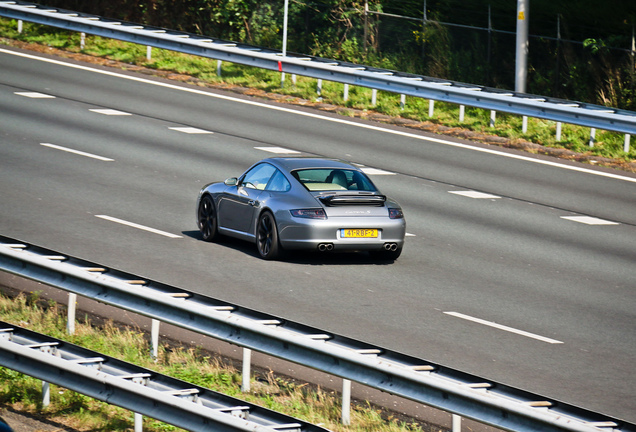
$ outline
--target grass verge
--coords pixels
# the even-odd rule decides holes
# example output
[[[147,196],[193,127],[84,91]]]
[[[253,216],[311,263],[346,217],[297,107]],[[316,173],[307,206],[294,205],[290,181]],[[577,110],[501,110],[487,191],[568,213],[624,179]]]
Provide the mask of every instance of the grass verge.
[[[350,86],[347,101],[344,100],[343,84],[324,81],[320,97],[317,93],[317,80],[299,76],[293,81],[289,74],[282,89],[280,73],[227,62],[223,63],[221,76],[217,76],[217,60],[153,48],[150,61],[146,56],[146,47],[105,38],[87,35],[82,49],[80,34],[24,22],[22,33],[18,33],[16,20],[0,19],[0,42],[10,45],[21,43],[37,44],[50,49],[62,50],[69,54],[81,54],[98,59],[109,59],[124,68],[143,68],[171,78],[192,81],[199,85],[224,88],[239,87],[251,89],[252,94],[259,95],[265,94],[286,102],[314,105],[321,109],[335,109],[341,114],[397,123],[408,126],[485,142],[489,144],[518,148],[535,153],[542,153],[579,161],[636,171],[636,145],[631,145],[628,152],[624,152],[624,134],[597,130],[594,146],[589,147],[591,129],[563,123],[560,142],[556,140],[556,122],[528,117],[527,133],[522,133],[522,120],[520,116],[498,113],[494,127],[490,127],[490,111],[467,106],[463,123],[459,121],[459,106],[452,104],[436,102],[433,116],[429,116],[429,101],[419,98],[407,97],[405,106],[401,108],[400,95],[379,91],[376,105],[372,106],[372,89]]]
[[[442,430],[406,419],[366,403],[353,404],[351,411],[351,427],[340,424],[340,396],[334,392],[273,375],[271,371],[253,375],[250,393],[242,393],[240,371],[229,362],[195,348],[165,344],[160,347],[157,363],[150,359],[150,348],[145,334],[139,330],[119,327],[109,320],[100,326],[94,325],[88,317],[77,323],[74,336],[66,334],[66,310],[56,302],[40,300],[37,293],[10,298],[0,292],[0,315],[4,321],[61,339],[116,358],[204,387],[322,426],[336,432],[406,432],[437,431]],[[41,381],[0,366],[0,404],[31,414],[45,416],[48,420],[69,426],[75,431],[107,432],[112,431],[132,431],[134,426],[133,414],[127,410],[101,402],[55,385],[51,385],[51,403],[46,409],[41,406]],[[182,430],[173,426],[145,417],[143,429],[148,432]]]

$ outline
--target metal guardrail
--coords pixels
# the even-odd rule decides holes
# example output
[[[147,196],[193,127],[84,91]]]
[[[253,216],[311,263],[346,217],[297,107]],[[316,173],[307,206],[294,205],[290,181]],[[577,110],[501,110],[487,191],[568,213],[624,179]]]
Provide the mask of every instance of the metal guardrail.
[[[484,423],[509,431],[571,431],[588,432],[611,431],[636,432],[636,425],[469,374],[416,358],[252,310],[95,264],[9,238],[0,236],[0,270],[27,278],[199,333],[303,365]]]
[[[223,394],[160,374],[78,346],[0,321],[0,365],[77,392],[171,424],[190,431],[267,432],[328,432],[328,430]]]
[[[43,6],[30,2],[0,0],[0,16],[136,43],[245,65],[332,81],[400,94],[537,118],[636,135],[636,112],[611,108],[590,104],[508,91],[446,80],[376,68],[345,62],[289,53],[283,57],[282,52],[198,35],[114,20],[87,14]]]

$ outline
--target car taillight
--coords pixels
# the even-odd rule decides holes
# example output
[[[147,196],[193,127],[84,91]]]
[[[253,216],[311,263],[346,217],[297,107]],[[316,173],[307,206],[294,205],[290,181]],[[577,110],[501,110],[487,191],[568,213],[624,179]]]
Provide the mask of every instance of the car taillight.
[[[290,210],[292,216],[297,217],[303,218],[318,219],[326,219],[326,214],[324,209],[319,208],[315,209],[300,209]]]
[[[401,209],[391,208],[389,208],[389,217],[392,219],[400,219],[404,218],[404,215]]]

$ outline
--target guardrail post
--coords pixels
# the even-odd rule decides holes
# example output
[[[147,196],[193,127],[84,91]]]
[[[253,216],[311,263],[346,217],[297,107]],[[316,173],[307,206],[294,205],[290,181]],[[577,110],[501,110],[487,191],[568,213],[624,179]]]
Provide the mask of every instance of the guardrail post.
[[[465,107],[464,105],[460,105],[459,108],[459,122],[462,123],[464,122],[465,112]]]
[[[561,122],[557,122],[556,125],[556,141],[559,142],[561,141],[562,131],[562,124]]]
[[[152,58],[152,48],[151,46],[147,46],[146,53],[147,60],[149,60],[149,62]]]
[[[160,321],[152,318],[151,335],[151,358],[156,362],[158,358],[158,354],[159,336]]]
[[[349,84],[344,84],[344,89],[343,98],[345,102],[348,101],[349,95]]]
[[[522,133],[525,134],[527,133],[528,123],[528,118],[527,116],[523,116],[522,121]]]
[[[349,426],[351,422],[350,417],[351,392],[351,381],[347,379],[343,379],[342,402],[342,425]]]
[[[221,62],[221,60],[217,60],[217,68],[216,72],[218,77],[222,76],[221,75],[222,60]]]
[[[142,415],[138,413],[134,413],[134,432],[142,432],[143,430],[143,417]]]
[[[17,27],[17,29],[18,33],[22,33],[23,27],[23,22],[22,20],[18,20]]]
[[[435,102],[432,98],[431,100],[430,98],[429,103],[428,118],[433,117],[434,111],[434,106]]]
[[[372,106],[376,106],[377,104],[377,89],[372,89],[372,100],[371,102]]]
[[[47,408],[50,404],[50,383],[45,381],[42,381],[42,406],[43,408]]]
[[[241,392],[249,392],[251,388],[250,386],[251,368],[251,349],[243,348],[243,354],[242,375],[242,379]]]
[[[493,128],[495,127],[496,111],[492,110],[490,112],[490,127]]]
[[[85,47],[85,42],[86,34],[83,32],[81,32],[80,35],[80,48],[82,51]]]
[[[624,141],[624,152],[629,152],[630,148],[630,143],[631,135],[629,134],[625,134]]]
[[[76,306],[77,298],[77,294],[73,293],[69,293],[68,301],[67,316],[67,332],[69,335],[73,335],[75,330]]]
[[[454,414],[452,414],[452,432],[461,432],[461,429],[462,417],[458,415]]]
[[[405,106],[405,94],[401,94],[400,97],[400,109],[403,110],[404,110]]]
[[[591,128],[590,131],[589,147],[594,147],[595,142],[596,128]]]
[[[317,82],[317,94],[320,98],[322,91],[322,79],[318,79]]]

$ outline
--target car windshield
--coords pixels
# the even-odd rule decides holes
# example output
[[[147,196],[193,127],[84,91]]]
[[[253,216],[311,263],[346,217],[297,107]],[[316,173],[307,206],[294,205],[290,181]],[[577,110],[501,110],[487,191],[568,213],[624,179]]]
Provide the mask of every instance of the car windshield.
[[[293,171],[292,175],[298,180],[310,191],[342,191],[346,190],[353,191],[368,191],[373,192],[378,191],[367,176],[359,171],[347,169],[333,169],[319,168],[317,169],[302,169]]]

